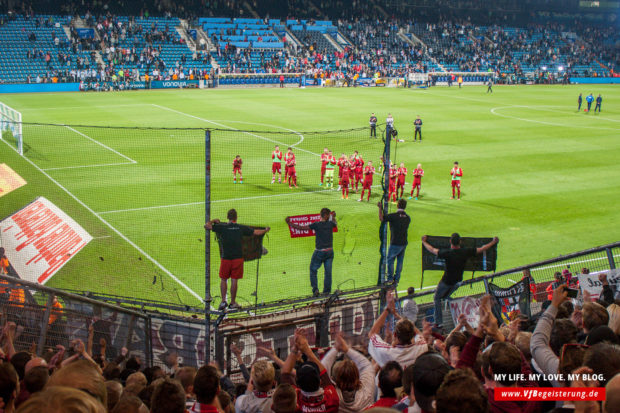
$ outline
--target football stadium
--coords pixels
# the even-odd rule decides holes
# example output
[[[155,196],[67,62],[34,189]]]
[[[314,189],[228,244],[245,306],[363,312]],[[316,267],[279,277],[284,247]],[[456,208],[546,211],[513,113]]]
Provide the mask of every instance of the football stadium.
[[[9,1],[0,0],[0,311],[1,334],[0,393],[6,411],[61,411],[72,403],[88,412],[359,412],[364,410],[427,412],[620,412],[620,195],[615,180],[620,147],[619,2],[613,1],[354,0],[350,1],[282,0]]]

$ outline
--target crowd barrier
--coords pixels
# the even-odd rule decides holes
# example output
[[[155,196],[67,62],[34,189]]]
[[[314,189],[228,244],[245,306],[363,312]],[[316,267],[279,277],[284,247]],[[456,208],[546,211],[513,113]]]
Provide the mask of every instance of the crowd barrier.
[[[80,83],[32,83],[28,84],[0,84],[0,93],[41,93],[64,92],[75,92],[79,91]]]
[[[77,339],[81,340],[86,346],[92,341],[92,355],[104,354],[108,360],[113,360],[123,353],[125,347],[131,354],[140,358],[144,365],[152,365],[151,339],[150,341],[151,320],[149,316],[141,312],[81,296],[18,279],[13,275],[0,275],[0,304],[2,325],[13,330],[15,351],[26,350],[41,356],[57,351],[57,346],[63,346],[69,355],[75,351]]]
[[[571,77],[570,80],[571,84],[620,84],[620,77]]]
[[[293,336],[296,329],[305,329],[311,346],[324,347],[332,345],[335,333],[342,332],[350,339],[353,346],[367,347],[367,335],[382,305],[384,295],[390,286],[384,285],[343,292],[338,291],[328,297],[299,299],[295,301],[283,301],[224,315],[216,311],[208,312],[212,320],[210,334],[205,334],[204,309],[144,302],[116,297],[85,297],[20,280],[12,276],[0,276],[0,305],[3,323],[14,322],[19,332],[14,340],[18,351],[29,349],[43,356],[58,344],[71,349],[75,338],[87,343],[92,335],[94,354],[101,354],[100,340],[104,338],[106,345],[105,353],[109,360],[119,355],[124,347],[133,355],[139,356],[146,366],[154,364],[171,367],[171,360],[178,359],[182,365],[197,367],[214,358],[231,375],[239,374],[239,363],[250,365],[257,360],[275,356],[285,359],[293,344]],[[541,311],[543,302],[547,300],[547,287],[552,281],[554,272],[568,270],[576,275],[586,268],[591,272],[616,269],[620,260],[620,242],[606,245],[480,277],[466,278],[452,296],[456,300],[467,296],[473,300],[488,292],[490,283],[504,288],[519,282],[525,272],[530,274],[534,284],[530,298],[530,311],[533,316]],[[416,293],[413,297],[419,304],[417,325],[421,328],[423,319],[433,322],[433,288]],[[445,301],[443,307],[445,331],[449,331],[453,326],[450,301]],[[205,354],[206,339],[210,340],[210,355]],[[238,357],[231,351],[233,343],[240,352]],[[54,296],[61,306],[54,305]],[[618,283],[618,276],[611,282]]]

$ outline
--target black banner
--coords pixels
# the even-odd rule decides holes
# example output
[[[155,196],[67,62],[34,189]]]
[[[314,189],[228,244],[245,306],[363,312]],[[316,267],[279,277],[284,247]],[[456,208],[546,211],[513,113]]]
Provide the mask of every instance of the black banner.
[[[527,277],[507,288],[502,288],[488,282],[488,292],[493,298],[493,312],[497,319],[506,323],[513,319],[519,314],[531,317],[530,306],[530,281]]]
[[[469,259],[466,263],[465,267],[465,271],[495,271],[497,258],[497,243],[485,252]],[[426,250],[422,244],[422,271],[431,270],[445,270],[445,261]],[[461,237],[461,248],[471,248],[469,247],[479,248],[492,241],[492,238],[483,238]],[[450,237],[440,236],[427,236],[427,243],[438,249],[450,249]]]
[[[242,236],[242,248],[243,258],[245,262],[252,261],[256,259],[260,259],[262,256],[267,254],[267,249],[262,245],[265,234],[257,236],[256,235]],[[221,240],[218,234],[216,232],[216,238],[218,242],[220,253],[220,258],[223,253]],[[261,230],[266,227],[261,227],[247,226],[253,230],[257,229]]]

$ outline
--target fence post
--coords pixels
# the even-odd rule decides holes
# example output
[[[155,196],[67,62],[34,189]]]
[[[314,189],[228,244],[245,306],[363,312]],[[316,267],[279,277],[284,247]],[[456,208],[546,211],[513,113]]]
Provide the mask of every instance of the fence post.
[[[219,323],[216,322],[214,326],[213,331],[215,342],[215,360],[223,369],[224,365],[224,354],[223,350],[224,344],[224,337],[220,334],[219,327]]]
[[[615,262],[615,261],[612,250],[609,247],[605,249],[607,256],[609,264],[610,269],[616,269]]]
[[[124,345],[124,347],[128,349],[128,350],[132,349],[130,347],[132,340],[131,340],[134,328],[135,328],[136,317],[132,314],[129,321],[128,326],[127,336]]]
[[[210,231],[205,228],[205,364],[210,363],[211,345],[210,337],[211,325],[211,306],[212,298],[210,292],[210,285],[211,281],[210,272]],[[211,190],[210,186],[211,154],[211,131],[207,129],[205,132],[205,223],[210,221],[210,206]]]
[[[37,346],[37,356],[41,356],[43,349],[45,345],[48,328],[48,324],[51,313],[53,302],[53,294],[49,294],[47,302],[46,307],[41,324],[41,329]]]
[[[153,366],[153,362],[152,339],[152,322],[151,317],[147,315],[145,318],[145,358],[149,366]]]
[[[389,193],[385,191],[389,189],[390,169],[390,147],[392,128],[390,125],[386,125],[385,134],[385,140],[383,156],[383,178],[382,182],[383,190],[382,198],[383,206],[382,204],[383,215],[386,216],[389,211]],[[380,285],[387,282],[387,270],[388,234],[386,221],[380,224],[380,263],[378,281],[378,285]],[[385,302],[385,297],[382,293],[381,304],[380,308],[382,308]]]

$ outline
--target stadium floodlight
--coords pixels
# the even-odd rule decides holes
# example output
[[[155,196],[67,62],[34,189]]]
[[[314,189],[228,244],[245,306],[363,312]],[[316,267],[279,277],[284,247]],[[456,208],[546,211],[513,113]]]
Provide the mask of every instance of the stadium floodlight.
[[[21,113],[0,102],[0,139],[3,139],[3,134],[9,131],[12,135],[20,155],[23,155],[22,117]]]
[[[561,72],[565,69],[564,68],[563,66],[559,66],[558,69],[559,72]]]
[[[547,71],[547,67],[545,66],[543,66],[542,69],[543,71]]]

